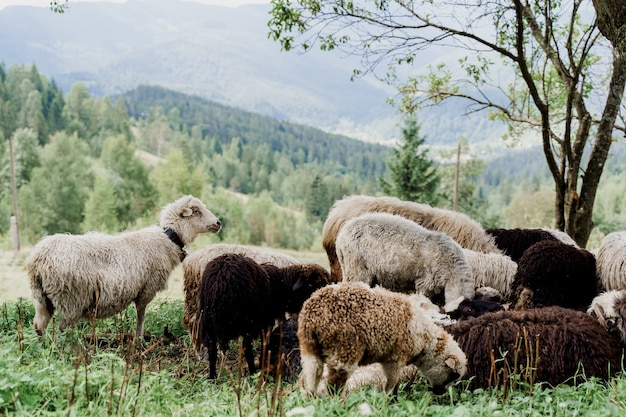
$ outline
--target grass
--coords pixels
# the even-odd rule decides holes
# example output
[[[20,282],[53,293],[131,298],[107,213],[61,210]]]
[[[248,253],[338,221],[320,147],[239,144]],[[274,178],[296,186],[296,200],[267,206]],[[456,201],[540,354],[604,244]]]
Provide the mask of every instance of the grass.
[[[134,311],[132,307],[116,317],[91,323],[82,321],[78,327],[60,334],[52,327],[43,338],[37,337],[32,329],[33,308],[28,299],[0,303],[0,415],[25,416],[235,416],[430,416],[623,416],[626,412],[626,378],[621,376],[609,381],[585,380],[575,387],[565,385],[554,387],[521,382],[513,388],[468,391],[466,382],[458,382],[443,396],[433,396],[422,381],[393,397],[372,389],[363,388],[343,398],[339,396],[303,399],[295,385],[272,381],[260,374],[242,376],[235,365],[216,380],[209,380],[207,363],[196,359],[186,331],[180,324],[183,308],[182,300],[160,299],[150,304],[146,320],[146,338],[143,344],[135,345],[130,336],[134,328]]]

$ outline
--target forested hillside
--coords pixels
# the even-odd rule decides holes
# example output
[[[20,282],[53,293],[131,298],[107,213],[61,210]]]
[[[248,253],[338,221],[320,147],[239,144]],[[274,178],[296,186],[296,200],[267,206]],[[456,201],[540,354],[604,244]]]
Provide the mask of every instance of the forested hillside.
[[[379,179],[386,176],[386,162],[392,152],[389,147],[371,144],[220,105],[198,98],[155,87],[140,87],[121,96],[94,98],[83,83],[75,84],[66,95],[34,66],[0,66],[0,234],[5,245],[10,246],[9,219],[13,212],[10,143],[13,147],[19,223],[23,243],[28,244],[47,234],[62,232],[79,233],[90,230],[113,232],[156,223],[159,208],[183,194],[198,195],[225,225],[215,240],[300,249],[319,245],[321,224],[335,199],[354,193],[380,194]],[[464,149],[461,167],[459,208],[489,227],[551,227],[553,198],[550,182],[539,150],[513,151],[486,163]],[[617,144],[601,185],[596,216],[597,236],[626,227],[626,213],[622,212],[626,187],[620,162],[624,147]],[[455,170],[454,159],[447,155],[431,155],[438,160],[437,168],[442,174],[441,207],[452,208]]]

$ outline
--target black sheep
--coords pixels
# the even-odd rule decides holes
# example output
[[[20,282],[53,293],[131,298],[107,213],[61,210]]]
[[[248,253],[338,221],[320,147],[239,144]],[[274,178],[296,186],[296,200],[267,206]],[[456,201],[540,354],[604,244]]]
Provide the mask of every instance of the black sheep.
[[[465,320],[471,317],[478,317],[489,312],[492,312],[504,310],[503,306],[500,302],[485,300],[472,300],[464,299],[455,310],[449,313],[450,318],[457,320]]]
[[[520,309],[519,305],[535,307],[544,307],[554,305],[585,311],[591,303],[597,292],[596,260],[591,252],[557,241],[546,240],[537,243],[530,247],[519,260],[518,268],[513,280],[512,287],[513,300],[518,304],[514,309]],[[529,295],[530,300],[523,300],[523,293]],[[531,290],[524,293],[524,289]]]
[[[217,347],[226,352],[230,341],[243,337],[243,346],[245,358],[250,372],[256,371],[252,346],[253,340],[265,334],[274,325],[275,321],[284,319],[286,313],[297,313],[306,299],[316,290],[329,282],[329,273],[322,267],[314,264],[296,265],[281,268],[268,264],[261,265],[245,255],[229,253],[217,257],[209,262],[204,270],[200,287],[200,298],[201,314],[196,351],[207,348],[210,365],[210,378],[216,378]]]
[[[560,241],[553,234],[545,230],[532,228],[526,229],[516,228],[512,229],[496,228],[485,229],[488,234],[494,237],[496,246],[512,259],[513,261],[518,262],[526,250],[534,244],[543,240]]]
[[[544,381],[552,385],[563,383],[573,384],[577,375],[607,379],[622,369],[622,349],[619,339],[611,335],[597,319],[586,313],[557,306],[517,311],[504,311],[489,313],[448,326],[446,330],[452,335],[466,355],[468,360],[466,378],[472,377],[470,388],[483,388],[510,383],[506,379],[515,373],[528,382],[537,382]]]

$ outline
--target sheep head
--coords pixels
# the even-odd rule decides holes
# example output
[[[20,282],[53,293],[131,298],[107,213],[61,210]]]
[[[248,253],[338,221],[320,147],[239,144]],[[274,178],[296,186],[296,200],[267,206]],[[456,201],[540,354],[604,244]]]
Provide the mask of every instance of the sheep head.
[[[196,238],[199,233],[218,233],[221,228],[221,224],[218,218],[211,212],[210,212],[202,201],[190,195],[186,195],[167,205],[162,209],[160,217],[160,226],[165,229],[170,229],[176,233],[185,245],[190,243]]]

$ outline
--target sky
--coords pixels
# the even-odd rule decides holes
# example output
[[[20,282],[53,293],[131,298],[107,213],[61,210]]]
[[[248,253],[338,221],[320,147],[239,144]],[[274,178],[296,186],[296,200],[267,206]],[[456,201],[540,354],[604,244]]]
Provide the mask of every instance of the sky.
[[[236,7],[245,4],[268,4],[271,0],[186,0],[189,1],[193,1],[199,3],[214,5]],[[50,7],[50,0],[0,0],[0,10],[8,6],[19,5],[24,5],[46,7]],[[106,1],[116,3],[123,3],[128,0],[69,0],[70,6],[72,3],[83,2],[87,2]]]

